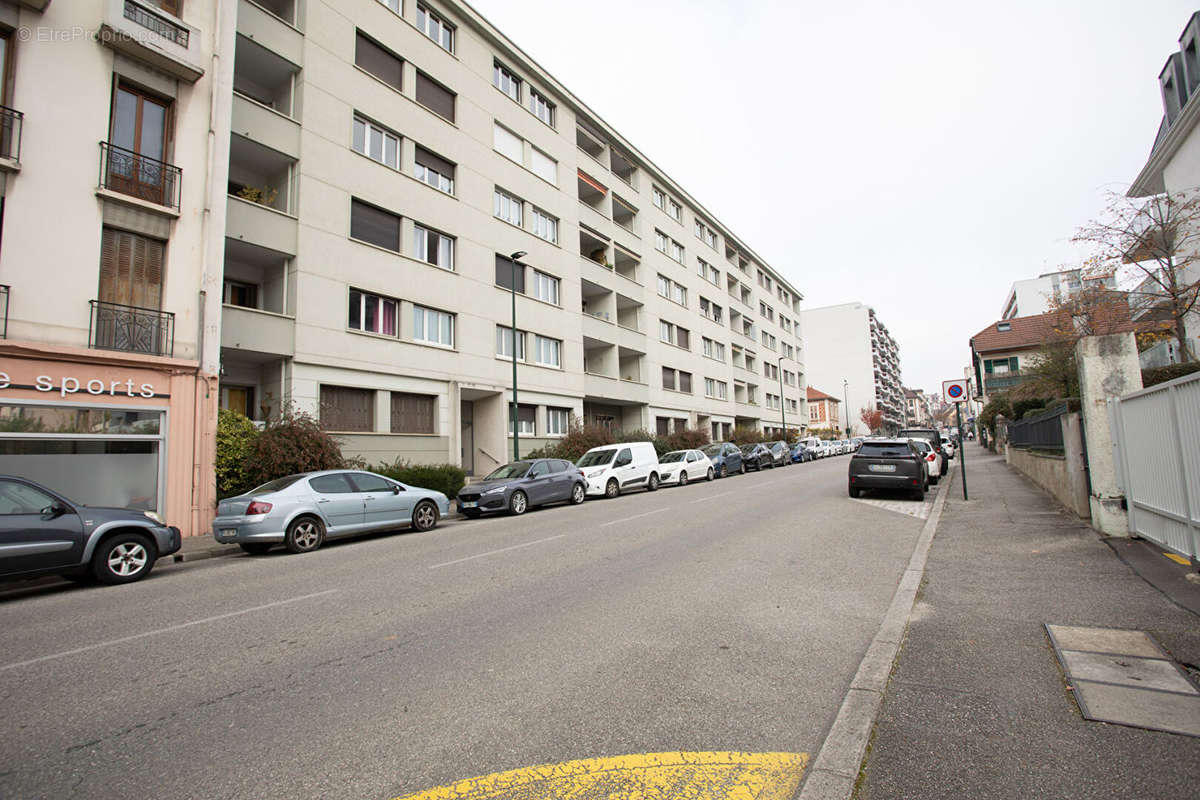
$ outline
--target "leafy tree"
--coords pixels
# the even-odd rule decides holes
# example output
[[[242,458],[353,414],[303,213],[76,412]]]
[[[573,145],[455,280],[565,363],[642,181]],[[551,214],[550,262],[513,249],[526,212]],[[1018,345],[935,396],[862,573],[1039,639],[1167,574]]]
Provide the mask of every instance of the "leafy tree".
[[[317,470],[344,468],[346,462],[334,437],[322,429],[316,418],[289,405],[283,409],[279,416],[271,419],[256,440],[250,459],[246,465],[245,476],[252,487],[270,480],[291,474]]]
[[[884,420],[884,416],[882,411],[877,409],[872,409],[864,407],[860,411],[860,419],[871,433],[876,433],[883,428]]]

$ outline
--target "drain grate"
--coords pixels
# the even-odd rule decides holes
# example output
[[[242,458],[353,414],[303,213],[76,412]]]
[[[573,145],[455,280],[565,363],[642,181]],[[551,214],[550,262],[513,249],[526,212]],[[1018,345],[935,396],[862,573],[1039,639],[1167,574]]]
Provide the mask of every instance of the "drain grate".
[[[1200,737],[1200,692],[1190,676],[1145,631],[1068,626],[1045,624],[1054,648],[1071,685],[1084,717],[1092,720]]]

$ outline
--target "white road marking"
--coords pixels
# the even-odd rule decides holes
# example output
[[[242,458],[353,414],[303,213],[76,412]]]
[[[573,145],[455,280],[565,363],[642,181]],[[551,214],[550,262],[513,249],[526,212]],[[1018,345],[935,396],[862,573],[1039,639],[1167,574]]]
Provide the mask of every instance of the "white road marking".
[[[612,521],[600,525],[597,527],[607,527],[627,522],[644,517],[672,510],[675,507],[666,507],[646,512],[629,517]]]
[[[718,498],[729,495],[734,494],[734,491],[727,491],[699,498],[690,502],[700,502]]]
[[[331,589],[319,592],[291,598],[215,616],[209,617],[154,630],[119,638],[32,659],[0,666],[0,672],[40,663],[103,648],[183,629],[193,626],[222,620],[254,612],[328,595],[339,590]]]
[[[568,534],[560,534],[553,536],[519,544],[458,559],[429,566],[430,569],[435,569],[476,559],[509,551],[526,547],[550,541],[566,536]]]

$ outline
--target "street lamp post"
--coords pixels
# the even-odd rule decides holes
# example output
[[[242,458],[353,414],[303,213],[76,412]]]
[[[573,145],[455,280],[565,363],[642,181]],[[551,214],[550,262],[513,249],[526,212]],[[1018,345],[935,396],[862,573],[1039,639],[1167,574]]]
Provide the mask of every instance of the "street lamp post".
[[[511,272],[510,286],[511,300],[512,373],[512,407],[511,411],[513,440],[513,461],[519,460],[518,402],[517,365],[517,359],[516,294],[515,288],[517,267],[520,259],[528,254],[524,251],[518,251],[510,254]],[[525,265],[521,264],[522,270]]]
[[[845,403],[844,412],[846,416],[845,426],[846,435],[849,439],[851,434],[848,399],[848,379],[843,379],[844,389],[844,399]]]
[[[780,389],[780,398],[781,422],[783,429],[782,439],[787,444],[786,409],[786,399],[784,393],[783,373],[781,363],[785,356],[780,355],[777,360],[777,367]]]

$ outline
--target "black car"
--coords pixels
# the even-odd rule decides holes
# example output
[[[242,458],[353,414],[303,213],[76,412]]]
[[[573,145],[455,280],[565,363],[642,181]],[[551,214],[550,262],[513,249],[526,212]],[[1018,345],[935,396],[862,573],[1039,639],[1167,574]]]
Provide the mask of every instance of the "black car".
[[[928,487],[928,479],[923,458],[917,447],[907,438],[903,438],[866,440],[850,460],[848,471],[848,492],[850,497],[857,498],[863,489],[885,489],[909,491],[915,499],[922,500]]]
[[[774,458],[769,448],[765,444],[745,444],[740,447],[743,465],[748,470],[760,471],[765,468],[774,468]]]
[[[781,440],[767,443],[766,444],[772,455],[772,467],[782,467],[790,464],[791,460],[789,447],[785,441]]]
[[[575,504],[583,503],[586,494],[587,482],[582,472],[574,463],[560,459],[531,459],[512,462],[497,469],[478,482],[466,485],[457,495],[457,508],[468,518],[475,518],[488,511],[507,511],[516,515],[522,514],[530,507],[565,501]]]
[[[179,528],[165,525],[155,512],[131,509],[90,506],[75,503],[58,493],[29,479],[16,476],[0,475],[0,578],[25,578],[45,574],[60,574],[73,579],[92,577],[106,584],[128,583],[145,578],[158,558],[176,552],[182,546]]]
[[[717,442],[706,446],[700,449],[712,462],[717,477],[722,478],[734,473],[745,473],[746,469],[743,462],[742,453],[738,446],[729,442]]]

